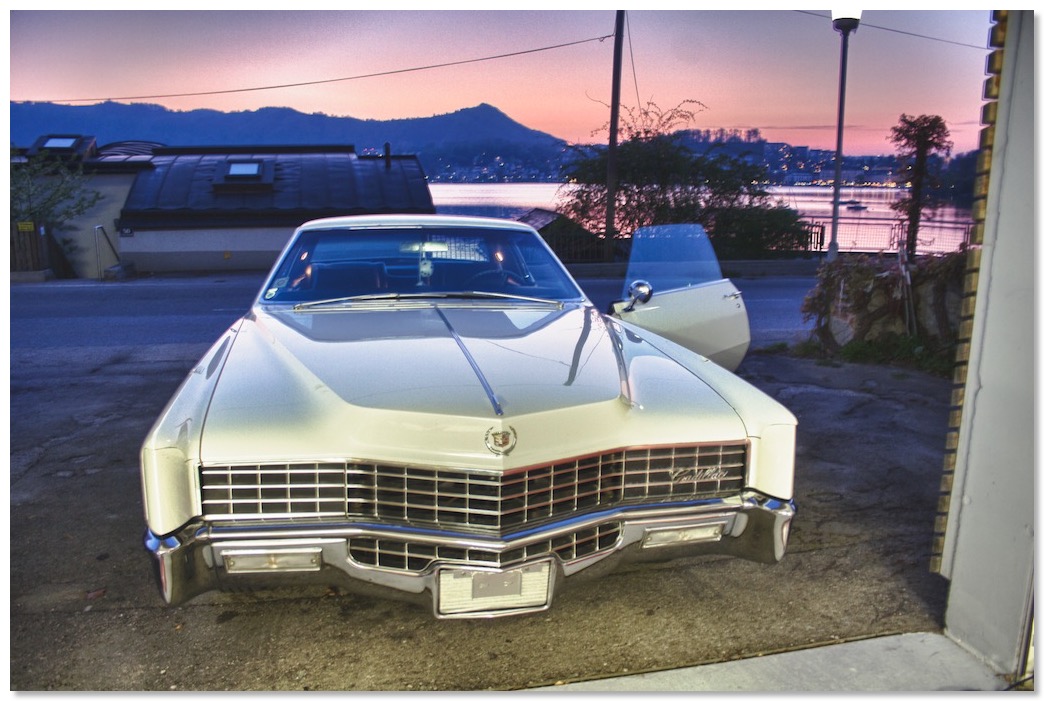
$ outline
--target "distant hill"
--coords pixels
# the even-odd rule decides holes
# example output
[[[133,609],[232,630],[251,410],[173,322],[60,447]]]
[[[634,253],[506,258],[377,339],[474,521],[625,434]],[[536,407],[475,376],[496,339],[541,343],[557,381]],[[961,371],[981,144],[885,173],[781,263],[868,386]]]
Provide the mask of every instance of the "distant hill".
[[[170,146],[352,144],[358,153],[383,151],[385,142],[390,144],[394,154],[418,154],[431,180],[555,180],[568,147],[565,141],[519,124],[488,103],[433,117],[380,121],[306,113],[280,107],[229,113],[212,110],[173,111],[155,104],[107,102],[93,105],[73,106],[42,102],[10,102],[10,138],[13,145],[27,148],[41,135],[60,133],[95,136],[99,146],[118,141],[136,140],[158,142]]]

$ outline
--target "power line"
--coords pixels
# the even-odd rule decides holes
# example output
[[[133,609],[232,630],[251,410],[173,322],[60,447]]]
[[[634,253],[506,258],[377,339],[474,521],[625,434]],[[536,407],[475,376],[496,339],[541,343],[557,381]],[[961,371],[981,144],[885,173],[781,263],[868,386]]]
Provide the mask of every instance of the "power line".
[[[57,99],[51,99],[47,101],[64,103],[154,99],[216,95],[273,90],[350,81],[409,73],[489,61],[560,49],[592,42],[601,42],[613,37],[613,33],[560,44],[490,56],[359,75],[328,79],[272,85],[209,91],[144,95]],[[859,26],[864,26],[914,37],[976,49],[989,50],[985,47],[861,22]],[[640,103],[633,50],[628,31],[628,39],[631,56],[632,72],[635,84],[636,96]],[[800,13],[823,19],[830,18],[816,12],[796,10]]]
[[[971,44],[912,32],[905,31],[883,26],[866,23],[861,21],[858,27],[868,27],[872,28],[904,35],[969,48],[984,50],[989,50],[988,47]],[[814,12],[797,10],[796,12],[823,19],[829,19],[831,18]]]
[[[632,41],[632,33],[630,29],[629,16],[625,15],[625,22],[632,73],[636,96],[636,106],[639,110],[641,108],[641,104],[636,71],[636,65]]]
[[[600,42],[613,37],[612,34],[555,45],[478,58],[373,73],[337,78],[273,85],[221,90],[166,94],[66,99],[52,99],[48,102],[89,102],[127,100],[136,100],[228,94],[281,89],[349,81],[429,70],[507,58],[564,48],[591,42]]]

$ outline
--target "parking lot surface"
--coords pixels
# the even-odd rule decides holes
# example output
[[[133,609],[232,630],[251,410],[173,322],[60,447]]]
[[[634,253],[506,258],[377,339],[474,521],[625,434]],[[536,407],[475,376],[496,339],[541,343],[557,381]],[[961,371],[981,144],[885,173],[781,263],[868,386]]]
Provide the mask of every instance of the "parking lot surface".
[[[208,593],[174,609],[162,604],[141,539],[143,526],[137,466],[138,449],[149,425],[213,339],[164,336],[171,319],[131,315],[138,343],[51,345],[12,340],[11,365],[10,590],[10,673],[12,690],[459,690],[520,689],[704,664],[892,634],[941,631],[947,582],[928,570],[950,395],[948,380],[890,367],[825,364],[760,351],[750,354],[738,372],[789,407],[799,418],[797,497],[799,508],[787,557],[775,566],[716,557],[682,559],[566,586],[547,613],[496,620],[439,621],[426,609],[320,587],[293,587],[257,593]],[[12,299],[12,334],[27,327],[18,322],[23,296]],[[50,323],[62,326],[60,309]]]

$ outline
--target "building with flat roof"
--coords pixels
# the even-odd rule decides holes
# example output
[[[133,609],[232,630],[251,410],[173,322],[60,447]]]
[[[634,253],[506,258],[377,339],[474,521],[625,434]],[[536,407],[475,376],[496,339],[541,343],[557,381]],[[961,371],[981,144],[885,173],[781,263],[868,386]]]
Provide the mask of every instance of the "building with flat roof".
[[[47,135],[16,155],[19,162],[49,156],[71,160],[82,168],[86,186],[103,194],[101,200],[88,211],[48,233],[64,263],[80,278],[102,278],[108,268],[120,264],[141,272],[268,270],[295,227],[308,220],[330,216],[387,213],[432,213],[436,212],[421,163],[415,155],[392,155],[388,146],[383,154],[358,155],[352,145],[168,147],[150,142],[130,141],[97,146],[93,137],[80,135]]]

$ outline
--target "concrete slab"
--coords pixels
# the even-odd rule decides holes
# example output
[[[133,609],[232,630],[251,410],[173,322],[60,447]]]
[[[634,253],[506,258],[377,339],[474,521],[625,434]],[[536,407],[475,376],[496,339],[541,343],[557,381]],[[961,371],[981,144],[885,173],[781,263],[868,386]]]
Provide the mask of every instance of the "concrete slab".
[[[945,635],[930,633],[913,633],[865,640],[702,666],[539,688],[534,691],[625,692],[737,691],[758,692],[911,692],[918,691],[1003,690],[1007,685],[1006,681],[991,671],[985,664]]]

